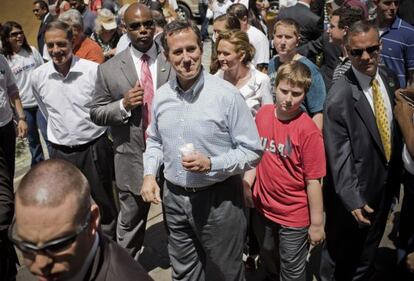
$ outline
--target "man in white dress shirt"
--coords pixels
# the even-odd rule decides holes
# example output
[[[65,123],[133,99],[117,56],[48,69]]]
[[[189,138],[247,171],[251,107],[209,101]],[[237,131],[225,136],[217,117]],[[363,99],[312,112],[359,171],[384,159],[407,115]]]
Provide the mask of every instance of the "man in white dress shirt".
[[[270,54],[269,41],[264,33],[255,27],[249,24],[248,19],[248,10],[244,4],[237,3],[232,5],[228,8],[227,13],[237,18],[240,22],[240,28],[242,31],[247,33],[250,42],[254,47],[256,51],[253,60],[253,64],[258,70],[263,71],[267,74],[267,66],[268,68]]]
[[[98,64],[77,57],[72,54],[72,32],[70,26],[62,22],[57,21],[47,24],[45,36],[45,43],[52,60],[33,71],[32,80],[33,92],[41,110],[48,120],[47,133],[51,146],[50,157],[67,160],[79,168],[87,178],[91,186],[92,196],[100,208],[102,220],[102,230],[114,240],[117,212],[114,202],[112,188],[113,158],[111,144],[106,135],[106,128],[95,125],[90,119],[87,105],[92,99],[96,78]]]

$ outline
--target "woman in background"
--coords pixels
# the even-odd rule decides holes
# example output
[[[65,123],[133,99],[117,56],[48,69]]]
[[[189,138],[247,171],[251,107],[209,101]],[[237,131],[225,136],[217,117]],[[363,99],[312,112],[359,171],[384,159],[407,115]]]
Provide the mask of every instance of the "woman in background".
[[[273,99],[271,89],[270,78],[265,74],[257,70],[251,63],[255,52],[254,48],[249,42],[247,34],[239,30],[230,30],[219,34],[216,42],[217,54],[217,58],[220,65],[220,70],[215,74],[237,87],[243,96],[254,117],[259,109],[263,104],[273,104]]]
[[[19,90],[20,96],[24,111],[28,128],[28,135],[29,147],[32,158],[31,164],[34,165],[43,160],[45,156],[40,140],[38,129],[40,129],[44,139],[47,140],[46,133],[46,120],[39,109],[32,92],[31,81],[31,75],[34,70],[43,63],[43,59],[37,49],[29,45],[26,39],[21,25],[13,21],[9,21],[3,24],[1,32],[1,40],[3,47],[2,51],[16,80],[16,84]]]
[[[98,43],[102,50],[106,61],[112,57],[116,54],[116,47],[121,36],[117,24],[116,19],[114,15],[109,9],[103,8],[98,11],[98,15],[96,19],[95,31],[91,34],[91,39]]]

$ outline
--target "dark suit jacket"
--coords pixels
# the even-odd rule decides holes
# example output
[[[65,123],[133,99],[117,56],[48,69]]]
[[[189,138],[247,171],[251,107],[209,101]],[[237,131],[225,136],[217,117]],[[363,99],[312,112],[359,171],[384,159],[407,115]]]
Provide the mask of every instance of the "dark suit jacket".
[[[38,45],[38,49],[41,55],[43,56],[44,40],[44,36],[47,24],[53,21],[54,19],[54,17],[49,13],[48,13],[45,20],[41,22],[38,33],[37,38]]]
[[[335,44],[329,42],[329,36],[327,32],[325,32],[316,40],[310,41],[298,48],[298,52],[302,55],[307,57],[314,61],[317,55],[323,53],[323,58],[320,70],[323,75],[325,84],[327,91],[329,90],[332,85],[332,78],[335,67],[339,64],[340,61],[341,51],[340,47]]]
[[[329,92],[325,105],[324,118],[324,130],[325,146],[328,163],[328,176],[325,189],[332,189],[339,198],[342,204],[348,212],[361,207],[366,204],[377,210],[386,190],[399,187],[401,167],[401,136],[398,130],[398,126],[394,120],[392,126],[392,152],[391,161],[387,163],[374,115],[368,101],[363,93],[352,68],[345,73],[343,77],[334,84]],[[398,86],[398,82],[395,75],[384,68],[380,68],[380,74],[387,88],[392,106],[394,105],[394,93]]]
[[[144,134],[142,126],[142,111],[140,106],[131,111],[131,117],[127,120],[123,120],[119,105],[119,101],[127,91],[134,87],[138,78],[129,49],[128,48],[98,67],[98,76],[96,84],[95,94],[91,106],[90,113],[92,121],[99,125],[106,126],[110,126],[114,144],[115,166],[115,172],[117,185],[121,190],[133,192],[135,194],[139,194],[139,190],[142,184],[143,172],[143,164],[142,155],[145,149],[145,145]],[[157,47],[158,52],[157,65],[157,89],[174,76],[173,71],[163,54],[160,47]]]
[[[391,125],[391,131],[392,149],[390,162],[387,163],[373,112],[351,67],[333,86],[327,96],[324,113],[324,140],[327,159],[327,176],[324,182],[324,202],[326,213],[326,249],[333,260],[340,261],[341,265],[335,269],[335,277],[342,276],[340,280],[351,280],[355,275],[359,278],[368,274],[384,231],[387,217],[393,196],[400,186],[400,176],[402,169],[401,155],[402,141],[395,118]],[[380,68],[379,72],[387,90],[393,108],[394,105],[394,93],[398,86],[398,78],[386,69]],[[360,227],[350,212],[366,204],[375,210],[372,215],[367,215],[371,222],[371,226]],[[332,278],[330,271],[324,271],[331,262],[324,253],[322,257],[321,276]]]
[[[149,281],[153,280],[143,268],[140,264],[133,260],[126,250],[122,248],[114,242],[108,239],[105,235],[101,234],[98,249],[91,266],[84,280],[89,281]]]
[[[300,29],[301,45],[306,43],[309,41],[315,40],[322,34],[323,30],[323,26],[320,25],[320,18],[315,14],[307,7],[301,3],[297,3],[296,5],[289,7],[281,9],[278,15],[278,19],[284,19],[289,18],[293,19],[300,25]]]

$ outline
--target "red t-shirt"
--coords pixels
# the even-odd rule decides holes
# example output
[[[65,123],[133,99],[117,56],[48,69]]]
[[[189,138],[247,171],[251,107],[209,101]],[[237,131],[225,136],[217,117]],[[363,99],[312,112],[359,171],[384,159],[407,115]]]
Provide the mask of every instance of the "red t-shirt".
[[[256,115],[256,123],[264,151],[261,161],[256,168],[256,180],[253,191],[253,197],[257,209],[268,219],[284,226],[297,227],[305,227],[310,225],[306,180],[323,178],[326,172],[325,155],[322,134],[309,116],[302,112],[292,119],[287,121],[281,121],[274,116],[275,105],[264,105]]]

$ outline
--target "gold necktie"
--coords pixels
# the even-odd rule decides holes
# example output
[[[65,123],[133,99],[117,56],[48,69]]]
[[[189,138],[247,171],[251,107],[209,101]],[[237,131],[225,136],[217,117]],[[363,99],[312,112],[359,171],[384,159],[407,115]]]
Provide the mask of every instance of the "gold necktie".
[[[373,99],[375,118],[376,118],[376,122],[380,135],[384,150],[387,161],[391,160],[390,159],[391,153],[391,146],[390,127],[387,114],[385,105],[382,96],[379,83],[375,78],[371,83],[372,89]]]

